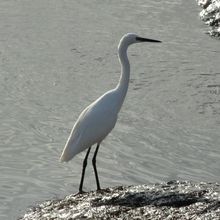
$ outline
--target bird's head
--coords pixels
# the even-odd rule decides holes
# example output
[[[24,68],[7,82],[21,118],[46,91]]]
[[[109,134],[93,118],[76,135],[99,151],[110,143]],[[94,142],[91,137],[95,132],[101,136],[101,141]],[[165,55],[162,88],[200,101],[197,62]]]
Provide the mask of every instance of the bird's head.
[[[134,33],[128,33],[124,35],[121,39],[119,43],[119,47],[124,46],[122,47],[127,47],[132,44],[137,43],[146,42],[159,43],[162,41],[152,39],[146,38],[141,37]]]

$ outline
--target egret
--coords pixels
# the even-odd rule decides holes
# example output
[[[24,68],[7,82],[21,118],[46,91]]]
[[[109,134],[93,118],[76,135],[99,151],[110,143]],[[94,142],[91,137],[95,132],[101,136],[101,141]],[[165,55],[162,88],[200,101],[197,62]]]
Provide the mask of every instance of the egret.
[[[92,145],[97,144],[92,161],[94,171],[97,185],[97,190],[101,190],[96,166],[96,157],[101,143],[105,138],[112,130],[116,123],[118,115],[126,95],[128,89],[130,74],[130,66],[128,58],[127,53],[128,46],[135,43],[146,42],[158,43],[162,41],[147,38],[143,38],[133,33],[126,33],[121,39],[118,46],[118,55],[121,66],[121,75],[117,86],[113,89],[107,92],[100,97],[83,110],[74,125],[67,141],[63,150],[60,160],[62,162],[66,162],[70,160],[77,154],[83,151],[88,148],[87,152],[84,159],[83,164],[81,179],[79,187],[79,193],[83,193],[83,184],[86,166],[87,166],[87,159],[89,155]]]

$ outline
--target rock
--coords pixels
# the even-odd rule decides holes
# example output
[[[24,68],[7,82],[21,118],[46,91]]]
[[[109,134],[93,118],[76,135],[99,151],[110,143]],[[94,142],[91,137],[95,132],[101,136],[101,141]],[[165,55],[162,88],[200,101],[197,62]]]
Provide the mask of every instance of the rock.
[[[198,4],[204,9],[200,12],[200,17],[205,23],[211,27],[210,31],[208,33],[212,36],[214,36],[220,38],[220,0],[197,0]]]
[[[86,193],[67,196],[63,199],[46,201],[39,205],[30,209],[20,220],[29,220],[38,219],[42,220],[51,219],[94,219],[176,219],[196,219],[205,220],[209,219],[216,220],[220,220],[220,185],[216,183],[193,183],[185,181],[169,181],[171,182],[151,185],[125,186],[114,187]]]

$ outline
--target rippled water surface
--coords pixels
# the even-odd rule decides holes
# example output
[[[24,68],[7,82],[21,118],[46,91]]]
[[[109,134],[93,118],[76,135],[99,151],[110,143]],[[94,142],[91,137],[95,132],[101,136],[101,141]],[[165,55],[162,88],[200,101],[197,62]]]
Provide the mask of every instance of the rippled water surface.
[[[129,90],[116,127],[101,146],[97,161],[102,187],[124,184],[133,184],[152,183],[174,179],[183,179],[195,181],[220,181],[220,64],[219,60],[220,52],[219,41],[210,38],[204,34],[204,27],[198,16],[199,9],[194,1],[172,0],[162,1],[134,1],[130,0],[114,1],[89,0],[85,1],[53,1],[1,0],[0,5],[0,157],[0,219],[14,219],[23,214],[27,207],[41,201],[77,192],[84,153],[80,154],[67,164],[61,164],[58,160],[64,144],[74,123],[82,109],[99,96],[116,85],[119,78],[120,68],[117,57],[117,45],[120,38],[125,32],[135,32],[147,37],[162,40],[163,44],[140,44],[130,47],[129,54],[131,65],[131,77]],[[85,190],[95,189],[95,178],[91,167],[89,165],[85,182]]]

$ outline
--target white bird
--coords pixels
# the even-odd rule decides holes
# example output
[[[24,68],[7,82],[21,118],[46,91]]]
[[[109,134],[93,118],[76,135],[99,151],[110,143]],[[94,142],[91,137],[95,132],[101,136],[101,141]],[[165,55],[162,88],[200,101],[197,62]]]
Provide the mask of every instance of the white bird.
[[[77,154],[83,151],[88,148],[83,164],[82,174],[79,189],[79,193],[83,192],[82,188],[83,184],[85,171],[87,164],[87,159],[92,145],[97,144],[92,161],[93,166],[96,178],[97,190],[101,190],[97,171],[96,166],[96,158],[99,147],[101,143],[105,138],[112,130],[116,123],[118,115],[126,95],[128,89],[130,74],[130,66],[129,61],[127,55],[127,50],[128,46],[135,43],[144,42],[161,42],[161,41],[145,38],[140,37],[133,33],[128,33],[123,36],[120,41],[118,47],[118,53],[119,59],[121,66],[121,75],[117,86],[113,89],[107,92],[100,97],[83,110],[74,125],[65,146],[60,159],[61,162],[65,161],[66,162],[70,160]]]

